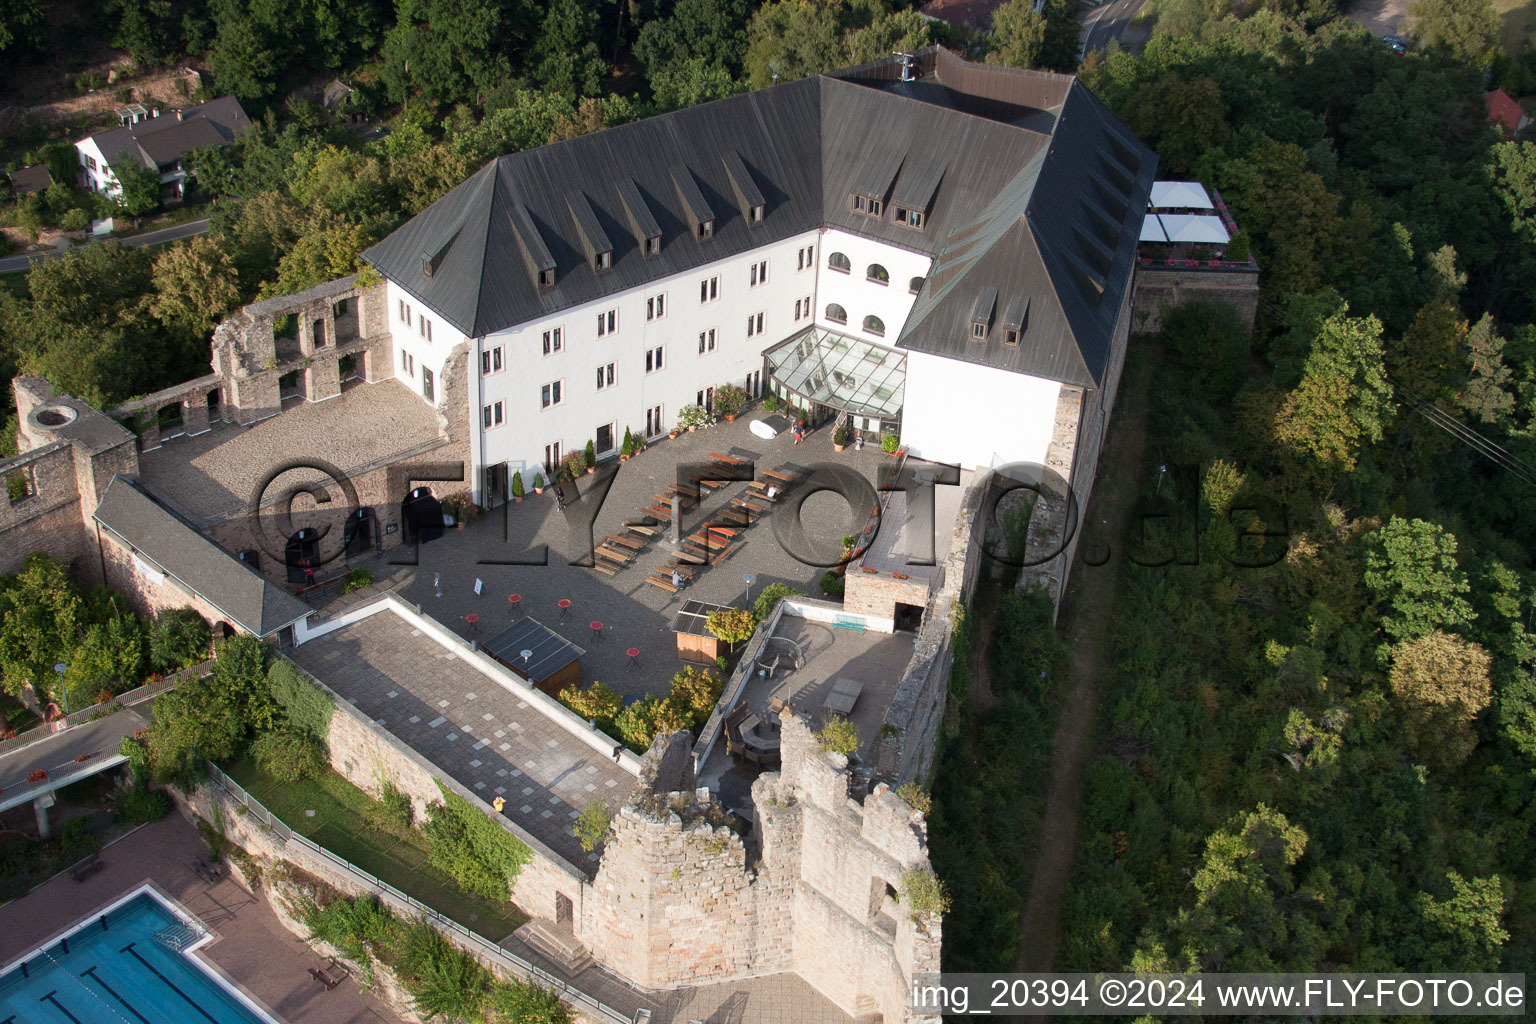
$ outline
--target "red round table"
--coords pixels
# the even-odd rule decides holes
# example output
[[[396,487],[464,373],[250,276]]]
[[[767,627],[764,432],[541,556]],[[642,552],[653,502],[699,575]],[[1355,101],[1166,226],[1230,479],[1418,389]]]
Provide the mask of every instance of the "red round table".
[[[472,635],[478,632],[478,626],[479,616],[475,613],[468,613],[465,618],[469,626]]]
[[[593,621],[589,624],[592,631],[592,642],[595,644],[601,641],[601,636],[604,625],[601,621]]]
[[[507,600],[514,606],[518,605],[521,600],[521,594],[509,594]]]
[[[631,665],[638,666],[638,657],[640,653],[639,648],[632,647],[625,650]]]
[[[562,621],[568,618],[572,602],[568,599],[560,599],[556,602],[560,610],[560,618]]]

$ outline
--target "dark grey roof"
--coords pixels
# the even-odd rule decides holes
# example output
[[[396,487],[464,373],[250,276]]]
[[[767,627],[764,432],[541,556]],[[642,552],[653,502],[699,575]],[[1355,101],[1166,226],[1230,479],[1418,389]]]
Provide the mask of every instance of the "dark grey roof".
[[[1072,76],[972,64],[935,47],[919,53],[919,81],[899,82],[900,64],[890,59],[709,103],[497,159],[363,255],[370,264],[470,337],[479,337],[809,230],[833,227],[929,255],[936,261],[896,345],[1089,387],[1100,382],[1121,301],[1129,287],[1140,225],[1157,160]],[[969,314],[980,292],[990,286],[1004,311],[1028,302],[1028,322],[1018,346],[970,342]],[[588,201],[592,220],[614,246],[612,270],[594,271],[582,219],[568,203],[574,189]],[[854,212],[848,197],[856,191],[891,199],[880,218]],[[927,212],[921,231],[895,222],[891,204]],[[421,256],[445,246],[438,267],[424,275]],[[647,258],[642,239],[659,231],[662,252]],[[763,225],[746,223],[754,197],[766,208]],[[700,241],[694,226],[713,217],[713,237]],[[538,268],[554,268],[554,285],[538,287]]]
[[[250,128],[250,120],[234,96],[225,96],[198,105],[91,136],[110,166],[129,158],[150,170],[176,160],[191,150],[227,144]]]
[[[267,637],[311,612],[309,607],[229,554],[156,501],[127,478],[119,475],[113,477],[93,515],[95,521],[130,547],[136,555],[215,608],[235,624],[258,637]]]
[[[707,603],[694,600],[685,601],[673,618],[670,627],[674,632],[690,635],[712,637],[707,628],[708,618],[714,612],[728,610],[731,606]]]
[[[535,683],[541,683],[580,658],[584,651],[566,639],[532,618],[524,616],[484,645],[486,651],[515,669],[523,677]],[[531,652],[526,660],[521,653],[525,650]]]
[[[31,165],[9,173],[9,178],[13,191],[18,195],[39,191],[47,188],[54,183],[47,165]]]

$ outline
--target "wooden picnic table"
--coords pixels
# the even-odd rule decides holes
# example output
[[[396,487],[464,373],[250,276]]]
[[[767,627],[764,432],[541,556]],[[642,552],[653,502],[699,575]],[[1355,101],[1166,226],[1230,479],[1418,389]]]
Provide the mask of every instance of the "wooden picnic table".
[[[625,536],[621,534],[615,534],[606,538],[606,543],[614,544],[626,548],[637,551],[644,547],[646,542],[637,538]]]
[[[631,523],[626,523],[625,529],[634,533],[640,534],[647,537],[655,537],[661,530],[657,527],[645,524]]]
[[[822,705],[825,710],[835,712],[845,716],[851,713],[863,689],[863,683],[844,677],[834,679],[831,692]]]
[[[758,513],[767,512],[768,506],[760,503],[754,498],[733,497],[730,501],[730,505],[736,507],[746,509]]]
[[[762,475],[786,485],[793,483],[798,479],[798,475],[793,475],[786,473],[781,470],[763,470]]]
[[[709,452],[709,458],[713,460],[727,465],[736,466],[745,464],[745,460],[725,454],[714,452]]]
[[[594,554],[604,557],[622,564],[627,565],[634,557],[636,553],[617,548],[610,547],[605,543],[594,548]]]

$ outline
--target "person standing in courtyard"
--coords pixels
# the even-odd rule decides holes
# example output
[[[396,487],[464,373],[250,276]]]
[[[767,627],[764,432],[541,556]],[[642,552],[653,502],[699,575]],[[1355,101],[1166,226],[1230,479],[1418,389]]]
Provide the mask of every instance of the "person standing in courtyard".
[[[566,504],[566,500],[562,485],[556,483],[555,492],[557,503],[557,511],[563,512]]]

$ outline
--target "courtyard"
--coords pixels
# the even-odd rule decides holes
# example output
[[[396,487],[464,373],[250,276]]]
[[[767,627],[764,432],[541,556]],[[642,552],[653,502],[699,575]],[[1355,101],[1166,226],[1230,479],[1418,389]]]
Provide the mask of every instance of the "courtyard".
[[[327,616],[364,600],[386,586],[465,638],[485,642],[528,615],[581,648],[582,685],[600,681],[627,697],[666,693],[680,663],[670,622],[684,600],[748,608],[766,585],[781,582],[810,597],[823,598],[819,583],[827,568],[806,561],[835,562],[843,536],[861,532],[869,521],[879,469],[892,461],[874,446],[834,453],[829,429],[813,432],[798,446],[789,431],[764,441],[748,429],[755,414],[659,442],[626,463],[611,463],[566,488],[568,509],[558,512],[552,488],[491,510],[481,519],[419,546],[419,564],[408,564],[418,553],[403,545],[350,565],[372,568],[377,583],[366,592],[332,600],[320,611]],[[725,557],[716,564],[696,567],[692,580],[676,594],[646,581],[675,554],[664,523],[627,566],[611,577],[577,563],[590,560],[590,546],[638,519],[664,489],[710,461],[711,452],[751,462],[759,479],[765,469],[803,475],[820,462],[851,470],[869,484],[870,509],[853,510],[840,494],[823,490],[796,504],[806,485],[793,485],[750,525],[735,532]],[[682,515],[682,534],[691,535],[747,491],[747,482],[733,482],[705,496]],[[597,507],[590,532],[581,518]],[[813,557],[805,561],[789,553],[781,535],[797,553]],[[793,536],[795,522],[805,530],[803,539]],[[942,538],[950,531],[947,522],[938,528]]]

